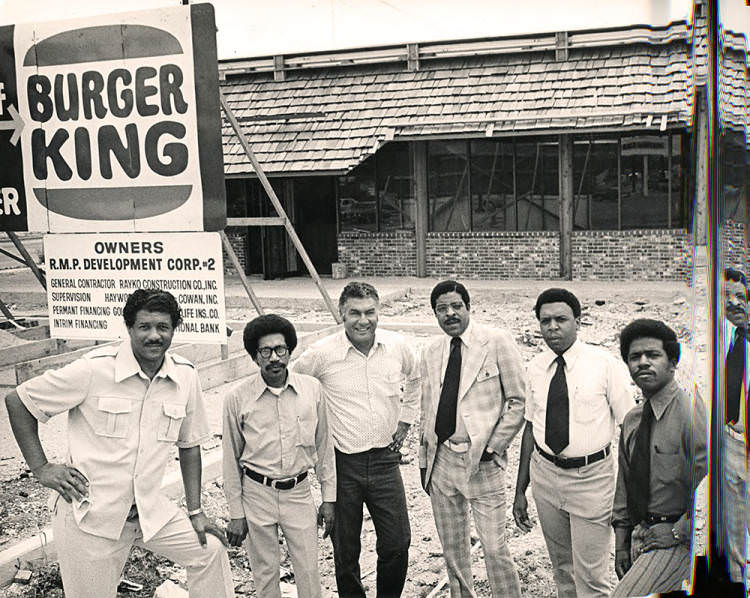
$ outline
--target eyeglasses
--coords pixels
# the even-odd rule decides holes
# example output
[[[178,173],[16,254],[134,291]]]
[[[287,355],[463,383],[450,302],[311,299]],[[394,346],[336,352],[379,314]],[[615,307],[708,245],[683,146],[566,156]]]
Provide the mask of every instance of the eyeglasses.
[[[460,312],[465,309],[465,305],[463,302],[459,303],[456,302],[449,305],[444,304],[436,305],[435,312],[442,315],[447,314],[449,307],[456,313]]]
[[[281,358],[286,356],[289,351],[288,347],[285,345],[278,345],[274,347],[264,347],[258,349],[258,354],[265,359],[270,359],[272,352],[275,352],[277,356]]]

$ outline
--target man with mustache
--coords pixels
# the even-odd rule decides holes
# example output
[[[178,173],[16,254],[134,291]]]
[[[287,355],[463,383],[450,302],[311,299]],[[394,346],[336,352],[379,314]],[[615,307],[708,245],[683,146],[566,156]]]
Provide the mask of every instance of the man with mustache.
[[[550,288],[538,295],[534,310],[547,348],[528,363],[529,394],[527,398],[525,416],[527,423],[523,434],[513,513],[516,524],[524,533],[531,529],[525,493],[530,481],[541,526],[552,564],[558,598],[607,597],[612,590],[607,569],[611,536],[610,522],[615,485],[614,464],[610,447],[615,428],[635,405],[624,368],[612,354],[576,339],[582,306],[576,296],[565,288]]]
[[[748,417],[747,398],[750,375],[748,364],[748,290],[747,279],[744,272],[728,267],[724,273],[725,315],[722,325],[724,356],[725,406],[721,442],[721,453],[723,469],[721,480],[721,505],[723,538],[722,549],[727,561],[731,582],[743,583],[748,573],[745,569],[748,550],[746,543],[748,520],[748,499],[747,492],[748,470],[747,435]]]
[[[157,289],[137,290],[129,296],[122,312],[130,339],[118,345],[98,348],[58,370],[51,370],[20,385],[5,398],[13,433],[31,471],[41,484],[55,491],[53,498],[53,527],[65,595],[69,598],[115,598],[117,584],[133,543],[185,565],[191,598],[218,598],[234,596],[232,577],[221,531],[211,525],[201,509],[201,444],[211,438],[196,368],[184,358],[167,352],[182,314],[173,295]],[[37,422],[67,411],[68,454],[65,464],[49,463],[39,440]],[[162,478],[174,444],[178,446],[187,507],[187,514],[161,492]]]
[[[476,598],[471,567],[469,507],[472,512],[483,550],[489,584],[494,598],[521,597],[520,581],[509,552],[505,536],[505,473],[507,466],[506,450],[522,425],[525,399],[525,388],[521,355],[508,331],[486,327],[470,320],[470,296],[464,285],[450,279],[436,284],[431,293],[430,303],[439,325],[445,333],[426,345],[422,361],[422,406],[419,463],[423,488],[430,495],[436,525],[443,549],[452,598]]]
[[[294,371],[314,376],[321,382],[328,406],[329,424],[335,447],[337,479],[337,490],[335,522],[332,536],[338,593],[341,598],[365,598],[365,590],[361,582],[359,562],[364,503],[371,515],[377,537],[377,598],[394,598],[400,596],[405,582],[411,536],[404,488],[400,472],[400,450],[411,424],[416,419],[419,400],[419,371],[416,356],[404,336],[377,328],[380,297],[373,286],[363,282],[350,282],[341,292],[338,304],[345,329],[319,341],[302,354],[294,366]]]
[[[620,351],[634,381],[643,393],[644,401],[630,411],[623,422],[618,455],[618,474],[612,521],[616,538],[615,570],[620,581],[612,596],[622,598],[680,591],[689,574],[691,530],[694,491],[706,473],[706,416],[704,403],[697,394],[694,400],[681,389],[675,380],[675,373],[680,354],[680,346],[674,331],[662,322],[649,319],[638,319],[627,325],[620,334]]]
[[[318,381],[311,377],[286,371],[290,356],[297,344],[296,330],[289,321],[277,315],[269,314],[255,318],[245,326],[243,338],[245,349],[261,370],[246,379],[225,397],[223,408],[223,465],[224,487],[231,520],[227,529],[230,545],[239,546],[245,538],[257,596],[280,598],[278,527],[282,529],[287,542],[299,598],[320,598],[321,592],[318,564],[318,543],[316,522],[325,525],[324,538],[333,528],[336,485],[333,447],[328,430],[326,407]],[[314,467],[321,489],[322,501],[317,518],[308,475],[310,467]]]

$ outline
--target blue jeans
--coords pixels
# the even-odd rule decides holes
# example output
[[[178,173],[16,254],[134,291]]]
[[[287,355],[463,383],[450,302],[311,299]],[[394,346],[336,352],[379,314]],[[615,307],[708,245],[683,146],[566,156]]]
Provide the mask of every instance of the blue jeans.
[[[365,592],[361,582],[359,560],[361,548],[360,540],[363,517],[363,504],[367,505],[376,531],[377,571],[377,598],[398,598],[402,592],[408,566],[408,552],[411,537],[404,488],[399,468],[400,454],[385,447],[354,454],[346,454],[336,450],[337,485],[337,497],[334,529],[332,536],[338,593],[341,598],[365,598]]]

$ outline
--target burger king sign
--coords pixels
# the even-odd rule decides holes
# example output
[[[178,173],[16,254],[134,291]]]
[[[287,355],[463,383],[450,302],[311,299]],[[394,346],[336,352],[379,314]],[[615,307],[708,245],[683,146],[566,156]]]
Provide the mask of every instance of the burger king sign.
[[[120,232],[221,230],[226,223],[214,14],[210,3],[70,21],[0,27],[0,198],[0,230],[59,232]]]

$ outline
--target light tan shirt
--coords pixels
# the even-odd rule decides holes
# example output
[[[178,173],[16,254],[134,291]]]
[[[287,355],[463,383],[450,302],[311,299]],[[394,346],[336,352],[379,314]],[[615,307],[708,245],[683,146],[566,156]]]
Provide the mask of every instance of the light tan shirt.
[[[320,340],[303,353],[293,366],[294,371],[314,376],[321,382],[328,406],[329,424],[336,448],[342,452],[350,454],[387,446],[391,443],[399,421],[413,423],[417,418],[420,400],[419,369],[417,357],[405,338],[398,333],[377,329],[373,346],[366,356],[356,349],[343,331]]]
[[[151,381],[142,371],[132,352],[130,341],[118,345],[99,348],[58,370],[51,370],[20,385],[17,389],[20,399],[35,418],[43,423],[56,414],[68,412],[68,464],[80,470],[89,480],[89,496],[72,504],[73,517],[82,531],[110,539],[118,539],[132,503],[137,504],[143,537],[146,542],[173,517],[179,507],[161,492],[162,480],[172,444],[184,448],[196,446],[210,438],[198,376],[193,364],[181,357],[167,353],[161,368]]]
[[[321,486],[322,501],[336,502],[336,478],[334,453],[327,422],[326,404],[317,380],[309,376],[289,372],[286,386],[278,395],[268,389],[260,373],[254,375],[233,389],[224,399],[223,414],[223,463],[224,489],[231,518],[236,519],[245,517],[241,500],[244,466],[270,478],[285,480],[296,476],[314,467]]]
[[[634,394],[625,365],[605,350],[577,340],[563,353],[569,401],[569,445],[559,454],[565,458],[585,456],[597,452],[610,443],[614,433],[615,422],[621,425],[626,415],[635,405]],[[525,419],[533,424],[534,439],[541,448],[549,453],[553,452],[545,442],[547,399],[550,382],[556,370],[556,354],[548,348],[528,362],[527,372],[529,393],[526,402]]]

